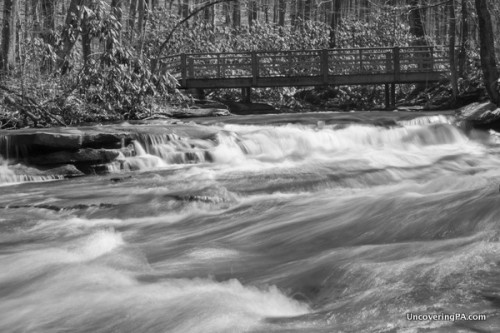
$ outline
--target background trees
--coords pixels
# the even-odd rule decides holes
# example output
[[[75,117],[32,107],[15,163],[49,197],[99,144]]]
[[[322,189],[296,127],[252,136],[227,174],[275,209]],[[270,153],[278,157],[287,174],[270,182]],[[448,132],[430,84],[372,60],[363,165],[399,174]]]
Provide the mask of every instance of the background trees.
[[[155,61],[157,56],[185,52],[215,52],[272,49],[277,50],[307,48],[392,46],[457,44],[459,52],[449,60],[456,63],[457,72],[453,80],[456,93],[462,93],[481,81],[491,98],[498,101],[496,59],[500,44],[500,2],[493,0],[452,0],[439,2],[430,0],[153,0],[4,0],[0,8],[2,27],[0,63],[2,86],[29,96],[34,96],[44,105],[53,105],[54,111],[60,118],[75,119],[63,111],[67,97],[76,95],[88,105],[95,105],[95,115],[133,117],[148,108],[152,99],[175,99],[175,80],[166,73],[158,73]],[[204,8],[191,18],[186,20],[194,11]],[[15,103],[26,104],[22,98]],[[478,71],[480,63],[485,71]]]

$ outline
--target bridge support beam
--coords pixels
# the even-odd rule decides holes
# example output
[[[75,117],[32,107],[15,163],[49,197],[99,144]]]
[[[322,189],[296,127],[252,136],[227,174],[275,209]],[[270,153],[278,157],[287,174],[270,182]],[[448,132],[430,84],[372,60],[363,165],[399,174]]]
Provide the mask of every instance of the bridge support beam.
[[[386,83],[385,86],[385,106],[386,110],[390,110],[390,105],[391,101],[390,90],[389,84]]]
[[[391,108],[395,109],[396,107],[396,85],[395,83],[391,83]]]
[[[386,110],[390,110],[395,109],[396,105],[396,84],[394,83],[388,84],[390,83],[386,83],[385,86],[385,104]]]
[[[199,100],[203,101],[206,100],[206,95],[204,89],[200,88],[194,88],[192,89],[188,89],[188,93],[192,95],[193,98]]]
[[[245,103],[251,103],[251,87],[244,87],[246,88],[242,88],[241,93],[242,91],[242,102]]]

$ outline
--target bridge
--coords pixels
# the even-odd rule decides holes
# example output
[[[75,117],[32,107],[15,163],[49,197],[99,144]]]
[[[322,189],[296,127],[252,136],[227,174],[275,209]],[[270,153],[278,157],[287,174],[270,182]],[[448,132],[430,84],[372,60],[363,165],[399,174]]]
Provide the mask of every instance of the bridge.
[[[395,85],[407,83],[428,83],[438,81],[449,74],[449,65],[448,48],[432,46],[417,46],[415,47],[388,47],[341,49],[242,52],[214,53],[196,53],[172,55],[160,58],[161,70],[170,72],[178,81],[181,89],[195,89],[201,92],[205,89],[217,89],[242,88],[243,100],[250,101],[250,93],[252,88],[296,86],[361,85],[385,85],[387,107],[395,105]]]

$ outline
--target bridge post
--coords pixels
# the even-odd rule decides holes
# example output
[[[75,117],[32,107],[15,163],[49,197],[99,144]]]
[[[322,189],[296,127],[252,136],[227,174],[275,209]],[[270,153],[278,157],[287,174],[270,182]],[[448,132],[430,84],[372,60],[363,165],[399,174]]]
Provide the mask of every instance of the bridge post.
[[[385,85],[385,104],[386,110],[389,110],[391,105],[390,104],[391,100],[390,95],[390,90],[389,85],[387,82]]]
[[[396,107],[396,85],[397,84],[393,83],[391,85],[391,107],[394,108]]]
[[[386,73],[390,73],[393,72],[393,67],[392,52],[387,52],[385,53],[386,57],[385,70]]]
[[[184,53],[180,55],[181,59],[181,78],[182,86],[186,87],[187,83],[187,57],[185,53]]]
[[[323,84],[325,84],[325,86],[328,82],[329,68],[328,60],[328,49],[323,49],[320,54],[321,60],[321,72],[323,80]]]
[[[188,60],[188,77],[191,78],[195,78],[194,73],[194,59],[190,57]]]
[[[401,71],[400,64],[400,48],[398,47],[394,47],[393,49],[394,73],[394,80],[395,82],[399,82],[400,78],[400,69]]]
[[[243,87],[245,88],[241,88],[242,96],[242,102],[245,103],[251,103],[251,87]]]
[[[220,54],[217,54],[217,78],[221,78],[221,61]]]
[[[362,73],[363,73],[363,54],[362,49],[359,49],[359,67],[360,65],[359,72]]]
[[[257,79],[259,75],[259,64],[257,54],[256,52],[251,52],[251,56],[252,74],[252,85],[257,85]]]

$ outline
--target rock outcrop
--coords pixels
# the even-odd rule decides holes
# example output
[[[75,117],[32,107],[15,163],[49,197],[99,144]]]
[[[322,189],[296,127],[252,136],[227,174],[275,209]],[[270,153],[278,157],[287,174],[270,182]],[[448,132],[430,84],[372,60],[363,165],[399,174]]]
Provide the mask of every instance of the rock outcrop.
[[[238,115],[264,114],[278,113],[278,111],[272,106],[268,104],[262,103],[244,103],[240,102],[224,101],[224,105],[225,103],[229,109],[231,113]]]
[[[457,110],[455,114],[458,122],[458,125],[467,131],[474,129],[489,130],[491,129],[500,132],[500,108],[490,102],[486,102],[484,103],[473,103]]]
[[[153,141],[158,142],[184,139],[215,140],[217,130],[207,127],[193,124],[174,123],[167,121],[161,124],[144,122],[144,123],[70,128],[26,129],[10,131],[0,131],[0,164],[3,160],[9,160],[11,170],[14,176],[35,175],[42,177],[76,177],[86,174],[105,173],[110,170],[122,167],[124,159],[136,155],[133,141],[146,142]]]

